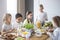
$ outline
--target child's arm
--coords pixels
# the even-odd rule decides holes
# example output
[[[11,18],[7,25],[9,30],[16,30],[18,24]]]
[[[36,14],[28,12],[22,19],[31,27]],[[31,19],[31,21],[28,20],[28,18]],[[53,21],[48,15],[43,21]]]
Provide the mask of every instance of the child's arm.
[[[9,30],[10,33],[14,32],[14,33],[18,31],[15,29]]]
[[[6,33],[4,27],[4,23],[2,26],[1,35],[5,34]]]
[[[56,31],[52,32],[54,33],[47,32],[47,34],[52,38],[50,39],[57,40],[58,40],[59,33]]]
[[[7,34],[6,33],[6,32],[3,28],[1,31],[1,35]]]
[[[3,29],[2,29],[1,33],[3,34],[10,33],[14,30],[13,29],[5,31],[7,30]]]
[[[12,32],[17,32],[17,29],[13,23],[12,28]]]

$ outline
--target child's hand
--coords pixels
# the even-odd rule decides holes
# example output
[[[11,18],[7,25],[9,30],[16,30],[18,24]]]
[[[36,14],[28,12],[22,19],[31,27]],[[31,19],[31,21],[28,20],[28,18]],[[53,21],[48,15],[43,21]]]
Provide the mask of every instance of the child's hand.
[[[1,32],[1,34],[3,37],[6,33],[7,32]]]
[[[12,30],[9,30],[10,33]]]
[[[11,33],[13,31],[11,30],[10,30],[5,33]]]
[[[49,29],[48,32],[53,32],[53,29]]]
[[[51,37],[52,35],[52,33],[48,32],[47,31],[47,35]]]
[[[12,32],[17,32],[17,30],[16,29],[12,29]]]

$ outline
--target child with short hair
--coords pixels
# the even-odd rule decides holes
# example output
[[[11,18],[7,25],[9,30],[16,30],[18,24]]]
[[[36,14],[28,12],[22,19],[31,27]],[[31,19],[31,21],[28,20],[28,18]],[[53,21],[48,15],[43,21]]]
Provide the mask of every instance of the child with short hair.
[[[12,29],[11,18],[12,17],[11,14],[7,13],[6,13],[3,18],[3,22],[2,29],[2,33],[5,32],[5,33],[12,32],[13,28]]]
[[[16,21],[13,25],[13,29],[17,30],[18,28],[21,29],[23,25],[22,20],[23,17],[22,16],[20,13],[18,13],[15,15]]]

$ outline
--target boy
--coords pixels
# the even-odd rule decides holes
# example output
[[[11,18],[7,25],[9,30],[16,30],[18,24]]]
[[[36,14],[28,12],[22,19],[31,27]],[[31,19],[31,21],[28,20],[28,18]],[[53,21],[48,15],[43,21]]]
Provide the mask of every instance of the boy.
[[[22,28],[23,24],[22,26],[22,15],[19,13],[18,13],[15,15],[16,21],[13,25],[13,29],[17,30],[19,27],[19,29]]]

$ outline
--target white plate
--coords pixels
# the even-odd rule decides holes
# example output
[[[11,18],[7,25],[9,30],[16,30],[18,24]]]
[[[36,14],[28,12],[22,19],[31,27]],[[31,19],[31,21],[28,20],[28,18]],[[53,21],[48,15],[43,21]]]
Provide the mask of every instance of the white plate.
[[[35,36],[40,37],[43,35],[41,34],[35,34]]]

